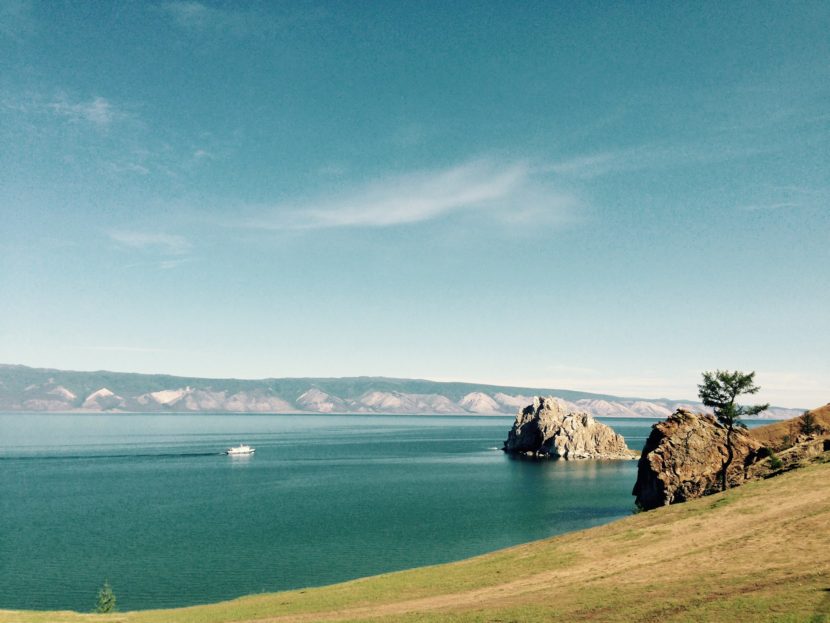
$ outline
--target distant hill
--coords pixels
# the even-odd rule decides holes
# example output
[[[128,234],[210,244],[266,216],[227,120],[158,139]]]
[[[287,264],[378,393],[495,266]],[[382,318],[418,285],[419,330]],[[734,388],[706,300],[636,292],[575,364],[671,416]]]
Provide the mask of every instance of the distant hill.
[[[703,409],[698,402],[624,397],[552,388],[532,388],[380,377],[314,378],[288,378],[255,380],[219,379],[99,371],[89,372],[69,371],[0,364],[0,411],[105,412],[175,412],[409,414],[512,415],[531,402],[534,395],[554,395],[571,408],[587,411],[598,417],[666,417],[679,406]],[[800,415],[802,410],[773,407],[761,415],[768,418],[787,418]]]

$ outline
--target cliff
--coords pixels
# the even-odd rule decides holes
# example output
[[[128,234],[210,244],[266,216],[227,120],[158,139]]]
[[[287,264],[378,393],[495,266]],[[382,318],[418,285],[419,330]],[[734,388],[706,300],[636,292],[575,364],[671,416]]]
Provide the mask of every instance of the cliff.
[[[535,456],[570,459],[635,459],[634,453],[628,449],[622,436],[606,425],[598,422],[586,412],[567,412],[561,402],[554,398],[535,397],[532,404],[520,410],[504,444],[503,450],[508,453]]]
[[[638,465],[638,475],[633,491],[638,505],[645,509],[681,502],[720,491],[720,472],[727,457],[726,440],[726,428],[720,425],[713,416],[679,409],[666,420],[654,425],[644,447]],[[746,478],[746,468],[759,459],[762,445],[751,437],[746,431],[739,429],[733,433],[734,457],[726,476],[729,487],[741,484]]]
[[[713,416],[679,409],[667,419],[653,426],[639,461],[637,478],[633,491],[637,505],[645,509],[681,502],[720,491],[720,474],[727,457],[726,428],[719,424]],[[830,426],[824,427],[830,418],[830,405],[812,412],[810,432],[803,431],[803,417],[758,428],[753,431],[738,429],[733,432],[734,457],[727,473],[727,482],[730,489],[749,480],[769,477],[825,458],[830,449]]]

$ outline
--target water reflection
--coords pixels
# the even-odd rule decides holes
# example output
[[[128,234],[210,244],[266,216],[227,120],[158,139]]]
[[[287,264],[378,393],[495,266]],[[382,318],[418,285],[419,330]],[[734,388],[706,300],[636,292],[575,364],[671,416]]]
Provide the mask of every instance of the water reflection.
[[[250,454],[238,455],[231,454],[226,456],[232,468],[239,468],[246,467],[250,466],[252,459],[254,455]]]

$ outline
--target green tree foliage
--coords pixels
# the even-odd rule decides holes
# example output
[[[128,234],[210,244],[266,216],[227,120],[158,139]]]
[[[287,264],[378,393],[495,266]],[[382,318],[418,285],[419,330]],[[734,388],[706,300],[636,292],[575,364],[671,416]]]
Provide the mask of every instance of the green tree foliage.
[[[743,394],[756,394],[761,388],[753,383],[755,372],[745,373],[737,371],[725,371],[703,372],[703,382],[698,386],[700,398],[704,405],[712,407],[716,418],[727,430],[727,456],[721,471],[721,490],[727,490],[727,471],[734,457],[733,434],[736,428],[747,428],[740,418],[755,415],[768,408],[768,404],[749,406],[744,406],[736,404],[737,397]]]
[[[112,612],[116,610],[116,597],[107,579],[104,583],[98,593],[95,612],[102,613]]]
[[[805,411],[800,418],[799,428],[801,433],[808,436],[821,431],[814,415],[808,411]]]

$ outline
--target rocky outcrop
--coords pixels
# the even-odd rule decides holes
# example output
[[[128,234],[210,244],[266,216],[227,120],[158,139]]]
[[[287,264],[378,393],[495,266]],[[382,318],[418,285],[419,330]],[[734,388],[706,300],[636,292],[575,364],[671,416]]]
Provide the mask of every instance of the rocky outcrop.
[[[570,459],[629,459],[636,458],[635,454],[627,448],[624,438],[608,426],[598,422],[586,412],[568,412],[560,401],[554,398],[535,397],[532,404],[520,410],[502,450],[511,454]]]
[[[711,415],[694,413],[684,409],[679,409],[666,420],[654,425],[644,447],[638,466],[638,476],[633,492],[638,506],[645,509],[681,502],[720,491],[720,473],[727,458],[726,429]],[[748,477],[748,468],[768,454],[759,442],[745,431],[738,429],[732,433],[734,457],[727,473],[727,481],[730,487],[743,483]]]

